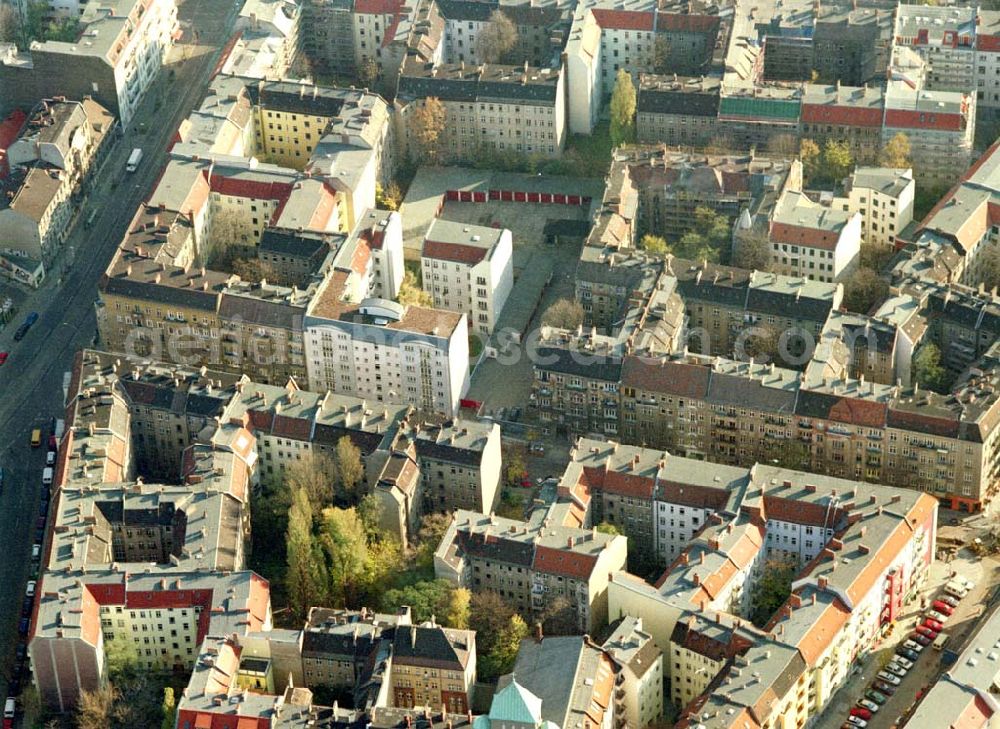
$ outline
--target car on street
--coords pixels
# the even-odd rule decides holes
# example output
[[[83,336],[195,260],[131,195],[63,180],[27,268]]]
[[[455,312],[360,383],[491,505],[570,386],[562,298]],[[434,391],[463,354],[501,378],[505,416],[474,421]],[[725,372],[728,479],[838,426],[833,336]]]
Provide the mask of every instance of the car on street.
[[[886,696],[892,696],[895,692],[895,686],[890,683],[876,679],[872,684],[875,689]]]
[[[856,727],[863,729],[867,726],[867,721],[859,717],[853,715],[847,718],[849,722]]]
[[[927,617],[936,621],[942,625],[947,621],[949,616],[939,611],[935,610],[931,610],[927,613]]]
[[[22,616],[27,616],[32,612],[33,606],[33,598],[27,596],[23,599],[22,606]]]
[[[897,649],[897,658],[902,657],[906,659],[911,662],[915,662],[919,658],[919,654],[914,651],[905,648]]]
[[[27,653],[27,649],[26,645],[23,641],[18,643],[15,654],[18,661],[23,661],[26,657]]]
[[[29,618],[25,617],[20,619],[18,629],[19,635],[23,636],[27,634],[29,626]]]
[[[881,705],[885,703],[888,699],[886,695],[877,691],[873,689],[869,689],[864,695],[868,700],[872,701],[877,704]]]
[[[57,455],[55,451],[49,450],[46,455],[46,465],[51,466],[55,465],[56,455]]]
[[[26,318],[25,320],[16,331],[13,337],[15,341],[21,341],[30,329],[38,320],[38,312],[31,312]]]
[[[6,363],[9,357],[9,352],[3,351],[4,352],[0,352],[0,366],[1,366]]]
[[[906,671],[910,670],[913,666],[913,662],[906,658],[899,655],[893,656],[892,662],[895,663],[901,667]]]
[[[918,625],[916,628],[916,632],[932,640],[937,637],[938,631],[924,625]]]
[[[924,647],[925,647],[931,644],[932,640],[926,636],[920,633],[915,633],[910,636],[910,640],[915,642]]]
[[[899,677],[905,677],[907,670],[898,664],[891,661],[886,667],[886,671]]]
[[[876,703],[867,699],[862,699],[857,702],[859,706],[863,707],[869,711],[873,714],[879,710],[879,705]]]
[[[865,707],[859,705],[851,708],[850,712],[850,716],[860,718],[866,720],[870,720],[872,716],[872,712]]]
[[[953,608],[957,608],[960,602],[961,601],[957,598],[946,594],[942,594],[937,599]]]
[[[898,676],[885,670],[884,670],[877,673],[877,678],[884,682],[893,686],[898,686],[902,680]]]
[[[544,445],[540,443],[535,442],[530,445],[530,453],[534,455],[545,455],[545,449]]]
[[[943,623],[938,621],[932,617],[925,617],[922,625],[938,633],[943,629]]]
[[[917,653],[921,653],[922,647],[920,644],[908,639],[903,643],[903,647]]]
[[[32,580],[28,581],[25,594],[29,597],[34,597],[35,593],[36,585],[36,581]]]
[[[934,600],[931,605],[933,609],[946,615],[946,616],[950,616],[954,613],[954,608],[940,600]]]

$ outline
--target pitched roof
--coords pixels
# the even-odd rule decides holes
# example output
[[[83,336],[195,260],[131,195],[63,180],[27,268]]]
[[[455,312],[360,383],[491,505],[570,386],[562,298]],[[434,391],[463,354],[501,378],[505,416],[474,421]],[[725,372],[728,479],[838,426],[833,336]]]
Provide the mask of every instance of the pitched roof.
[[[597,556],[537,545],[532,566],[534,570],[551,574],[560,575],[579,580],[588,580],[597,562]]]

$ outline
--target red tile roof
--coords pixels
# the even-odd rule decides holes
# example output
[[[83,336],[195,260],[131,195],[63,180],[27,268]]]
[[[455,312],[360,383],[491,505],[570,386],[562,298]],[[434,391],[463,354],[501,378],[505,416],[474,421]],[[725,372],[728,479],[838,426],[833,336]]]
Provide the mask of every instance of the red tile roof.
[[[882,111],[881,107],[869,108],[861,108],[835,105],[815,104],[803,104],[801,110],[801,122],[806,123],[815,123],[857,127],[870,127],[877,128],[882,126]]]
[[[940,417],[936,417],[909,411],[890,409],[888,413],[887,424],[892,427],[934,435],[954,438],[958,436],[961,424],[959,420]]]
[[[291,183],[227,177],[219,174],[213,174],[209,182],[211,191],[219,194],[236,197],[241,197],[257,199],[270,199],[285,202],[291,193],[293,188]]]
[[[568,577],[572,579],[588,580],[597,562],[596,556],[579,553],[550,547],[538,546],[535,551],[532,567],[536,571]]]
[[[711,369],[703,366],[674,362],[663,362],[635,356],[627,356],[623,363],[622,372],[622,385],[642,390],[676,395],[684,397],[704,397],[707,393]]]
[[[867,427],[878,428],[883,427],[886,422],[888,408],[885,404],[858,399],[848,398],[842,398],[831,407],[827,417],[833,420]]]
[[[685,32],[711,32],[717,30],[720,24],[718,16],[659,12],[657,16],[656,24],[657,30],[667,30]]]
[[[764,514],[767,519],[828,528],[832,528],[845,517],[845,512],[841,509],[837,509],[831,512],[826,505],[795,499],[788,499],[772,495],[764,495]]]
[[[607,493],[651,499],[653,494],[655,483],[653,479],[648,477],[611,470],[604,475],[603,483],[600,489]]]
[[[828,250],[834,250],[839,239],[839,235],[835,232],[778,222],[771,222],[770,237],[773,242],[797,245]]]
[[[384,15],[393,14],[399,11],[403,4],[400,0],[355,0],[354,9],[354,13]]]
[[[709,508],[716,511],[725,505],[728,495],[726,488],[713,488],[687,483],[677,483],[662,479],[659,483],[659,498],[666,502],[701,508]]]
[[[912,110],[894,109],[887,109],[885,113],[885,121],[884,126],[891,128],[920,129],[932,129],[942,131],[961,131],[963,127],[963,118],[962,114],[948,113],[920,112]]]
[[[276,414],[274,416],[272,434],[276,436],[289,437],[301,441],[306,441],[310,440],[312,429],[312,421],[302,418],[295,418]]]
[[[1000,52],[1000,36],[988,35],[979,34],[976,39],[976,48],[978,51],[989,52]]]
[[[442,242],[429,240],[424,241],[422,252],[423,257],[445,260],[471,265],[477,264],[485,258],[488,251],[485,247]]]
[[[654,31],[654,13],[621,10],[603,9],[593,9],[592,11],[596,20],[601,27],[622,30]]]

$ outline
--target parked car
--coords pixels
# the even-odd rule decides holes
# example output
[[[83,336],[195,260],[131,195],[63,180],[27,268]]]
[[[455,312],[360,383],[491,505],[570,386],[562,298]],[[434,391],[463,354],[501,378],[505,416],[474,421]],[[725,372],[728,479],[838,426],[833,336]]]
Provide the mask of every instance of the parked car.
[[[34,602],[32,597],[27,596],[23,599],[22,606],[22,616],[29,615],[32,611]]]
[[[937,637],[938,631],[924,625],[918,625],[916,628],[916,632],[932,640]]]
[[[848,717],[848,721],[856,727],[863,729],[867,726],[867,721],[859,717],[851,715],[853,716]]]
[[[34,597],[35,593],[36,585],[36,581],[32,580],[28,582],[26,588],[26,596],[30,597]]]
[[[938,597],[938,599],[953,608],[955,608],[959,605],[960,601],[959,599],[947,594],[943,594]]]
[[[862,699],[857,702],[859,706],[863,707],[869,711],[873,714],[879,710],[879,706],[878,704],[867,699]]]
[[[857,717],[866,720],[870,720],[872,716],[872,712],[865,707],[859,705],[851,708],[850,713],[850,717]]]
[[[944,592],[948,595],[960,600],[964,598],[968,594],[968,590],[962,585],[953,581],[945,585]]]
[[[931,605],[933,609],[946,615],[946,616],[950,616],[954,613],[954,608],[940,600],[934,600]]]
[[[21,636],[25,636],[27,634],[30,622],[29,618],[25,617],[20,619],[18,629],[18,631]]]
[[[913,662],[905,657],[899,655],[893,656],[892,662],[900,666],[906,671],[910,670],[913,666]]]
[[[893,686],[898,686],[901,681],[899,677],[893,673],[884,670],[877,673],[877,678],[884,682]]]
[[[931,645],[932,640],[926,636],[920,633],[915,633],[910,636],[910,640],[915,642],[924,647]]]
[[[903,643],[903,647],[907,649],[911,650],[917,653],[921,653],[922,647],[920,644],[908,639]]]
[[[893,695],[895,691],[895,687],[893,684],[880,680],[876,680],[872,684],[876,690],[885,695],[889,696]]]
[[[947,621],[949,616],[939,611],[935,610],[931,610],[927,613],[927,617],[936,621],[942,625]]]
[[[17,660],[22,661],[26,658],[27,653],[27,649],[26,645],[23,641],[18,643],[15,654]]]
[[[907,670],[898,664],[891,661],[886,667],[886,671],[890,672],[898,677],[905,677]]]
[[[865,692],[865,697],[870,700],[880,705],[884,704],[889,698],[884,694],[872,689]]]
[[[943,623],[938,621],[932,617],[925,617],[922,625],[938,633],[943,629]]]

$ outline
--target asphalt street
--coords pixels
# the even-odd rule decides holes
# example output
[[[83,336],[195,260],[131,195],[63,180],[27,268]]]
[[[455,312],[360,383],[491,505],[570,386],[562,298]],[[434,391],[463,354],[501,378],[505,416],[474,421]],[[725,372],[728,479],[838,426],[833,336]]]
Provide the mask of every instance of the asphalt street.
[[[63,373],[70,368],[76,351],[93,343],[96,331],[95,308],[96,286],[138,205],[147,197],[165,162],[169,142],[179,125],[201,99],[220,52],[235,22],[236,6],[216,0],[188,0],[179,6],[179,17],[186,36],[172,49],[167,69],[162,72],[157,86],[150,91],[123,137],[117,141],[85,207],[99,211],[90,229],[79,224],[68,240],[46,283],[23,300],[17,319],[0,333],[0,351],[10,351],[10,359],[0,370],[0,466],[6,471],[0,504],[0,576],[0,679],[5,697],[13,668],[18,625],[26,581],[34,567],[30,564],[31,544],[35,542],[45,447],[30,448],[30,430],[40,426],[47,437],[50,419],[63,416]],[[31,310],[39,314],[38,320],[21,342],[13,342],[13,332]],[[134,146],[144,149],[144,158],[138,172],[126,174],[125,162]]]

